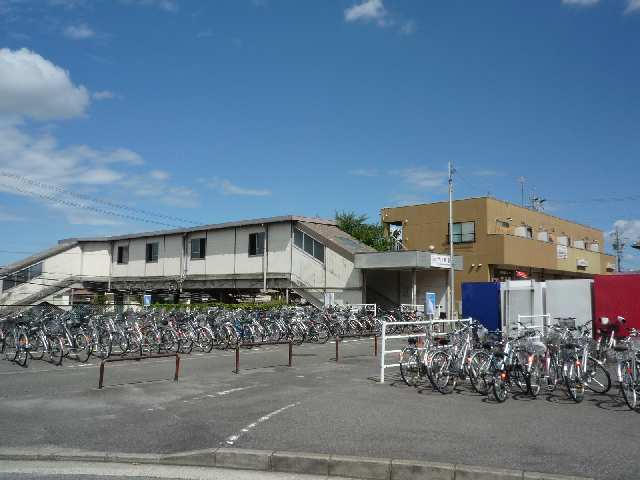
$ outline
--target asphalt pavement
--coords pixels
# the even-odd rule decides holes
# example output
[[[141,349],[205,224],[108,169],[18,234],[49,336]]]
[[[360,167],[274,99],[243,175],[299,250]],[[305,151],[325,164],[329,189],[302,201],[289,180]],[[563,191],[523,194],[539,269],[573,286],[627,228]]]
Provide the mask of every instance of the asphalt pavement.
[[[219,447],[251,448],[408,459],[508,468],[610,479],[637,479],[640,462],[640,415],[627,409],[615,388],[607,395],[588,394],[583,404],[573,404],[562,390],[533,399],[518,395],[501,405],[463,386],[447,396],[427,388],[406,388],[392,369],[387,371],[387,383],[378,384],[378,360],[373,356],[372,339],[346,341],[341,346],[340,363],[334,362],[335,344],[294,346],[293,368],[287,367],[287,346],[268,346],[241,351],[241,374],[234,374],[234,351],[182,356],[179,382],[173,382],[174,364],[173,358],[106,364],[104,389],[97,390],[98,368],[94,359],[85,365],[67,359],[61,368],[33,360],[27,369],[0,360],[0,447],[54,446],[95,451],[135,453],[169,453]]]

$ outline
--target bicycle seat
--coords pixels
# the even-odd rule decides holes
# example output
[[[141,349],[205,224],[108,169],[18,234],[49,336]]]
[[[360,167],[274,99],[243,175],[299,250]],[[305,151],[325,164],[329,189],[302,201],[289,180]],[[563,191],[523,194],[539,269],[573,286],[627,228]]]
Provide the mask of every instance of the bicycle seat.
[[[409,337],[408,342],[409,345],[416,345],[417,343],[418,338],[416,337]]]

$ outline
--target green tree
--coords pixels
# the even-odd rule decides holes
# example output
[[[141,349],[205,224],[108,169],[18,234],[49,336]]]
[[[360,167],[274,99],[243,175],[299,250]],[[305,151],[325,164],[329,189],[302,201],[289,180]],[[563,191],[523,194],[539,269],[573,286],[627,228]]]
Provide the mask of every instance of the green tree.
[[[390,250],[391,242],[389,238],[385,237],[384,232],[384,228],[382,224],[367,223],[368,217],[364,214],[358,214],[351,212],[342,211],[335,214],[335,219],[338,227],[363,243],[379,251],[386,251]]]

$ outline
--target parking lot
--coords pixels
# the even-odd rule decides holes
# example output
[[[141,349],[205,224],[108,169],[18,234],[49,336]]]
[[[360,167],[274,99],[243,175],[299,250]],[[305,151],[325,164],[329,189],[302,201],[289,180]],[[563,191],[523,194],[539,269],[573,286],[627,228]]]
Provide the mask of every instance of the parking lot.
[[[267,346],[241,351],[241,373],[234,374],[234,351],[220,351],[182,356],[179,383],[173,382],[174,358],[106,364],[104,389],[97,389],[98,365],[93,358],[85,365],[67,359],[60,368],[32,360],[27,370],[0,360],[0,414],[1,447],[32,447],[53,446],[96,451],[135,453],[169,453],[217,447],[253,448],[423,460],[489,466],[610,479],[636,479],[640,447],[640,415],[627,409],[614,387],[608,395],[589,395],[581,405],[569,401],[562,390],[533,399],[515,396],[502,405],[480,396],[465,385],[446,397],[428,387],[418,389],[406,387],[392,369],[388,371],[387,383],[379,385],[377,363],[371,339],[349,340],[341,345],[340,363],[335,363],[335,344],[294,346],[293,367],[287,367],[287,345]]]

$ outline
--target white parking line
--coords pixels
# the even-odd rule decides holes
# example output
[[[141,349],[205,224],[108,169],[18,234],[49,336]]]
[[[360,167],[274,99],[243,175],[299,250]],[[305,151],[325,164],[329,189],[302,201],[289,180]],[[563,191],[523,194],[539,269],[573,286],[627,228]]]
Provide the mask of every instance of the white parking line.
[[[269,413],[261,417],[254,422],[246,426],[240,430],[237,434],[229,436],[225,441],[226,446],[230,446],[234,445],[237,440],[244,434],[248,432],[260,424],[266,422],[274,416],[279,414],[288,409],[296,406],[300,404],[300,402],[296,402],[285,406],[279,409]]]

